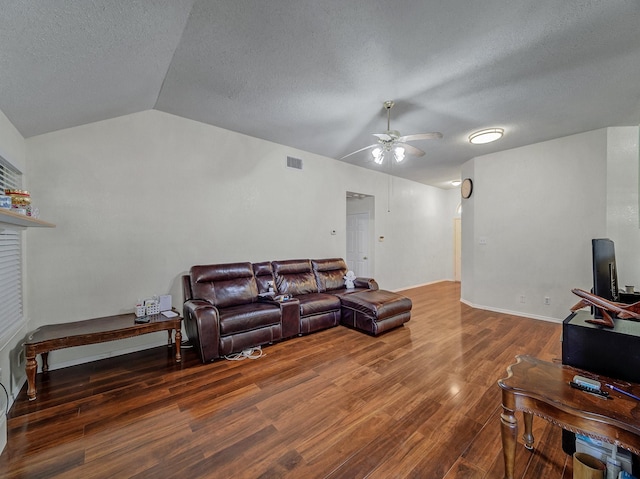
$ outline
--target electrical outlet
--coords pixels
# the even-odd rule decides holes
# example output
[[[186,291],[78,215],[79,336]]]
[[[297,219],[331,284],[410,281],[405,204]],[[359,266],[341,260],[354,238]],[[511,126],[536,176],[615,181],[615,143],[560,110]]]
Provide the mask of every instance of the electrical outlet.
[[[524,295],[520,295],[520,303],[526,303],[526,296]]]
[[[544,296],[544,304],[546,305],[550,305],[551,303],[550,297],[546,296],[545,298]]]

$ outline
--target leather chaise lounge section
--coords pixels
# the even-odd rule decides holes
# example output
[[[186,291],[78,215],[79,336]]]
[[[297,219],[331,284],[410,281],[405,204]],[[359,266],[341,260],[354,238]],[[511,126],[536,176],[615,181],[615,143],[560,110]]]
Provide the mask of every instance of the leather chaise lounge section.
[[[379,290],[376,280],[368,278],[356,278],[354,288],[346,289],[344,279],[347,269],[346,263],[340,258],[314,260],[303,259],[253,263],[248,262],[192,266],[189,275],[182,276],[185,329],[202,362],[207,362],[249,348],[333,327],[341,324],[375,335],[402,324],[410,319],[411,301],[398,294]],[[274,284],[277,294],[288,295],[292,298],[282,302],[266,300],[258,296],[268,291],[269,283]],[[369,293],[379,293],[370,298]],[[354,297],[350,302],[345,301],[349,297]]]

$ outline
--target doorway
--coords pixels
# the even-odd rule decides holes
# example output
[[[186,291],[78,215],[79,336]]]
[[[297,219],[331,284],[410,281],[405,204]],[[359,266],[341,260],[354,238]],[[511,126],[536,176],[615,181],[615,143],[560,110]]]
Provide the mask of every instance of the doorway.
[[[373,242],[372,240],[374,232],[374,206],[375,200],[373,196],[359,193],[347,192],[346,231],[346,261],[348,268],[354,272],[357,277],[373,277],[374,273]]]

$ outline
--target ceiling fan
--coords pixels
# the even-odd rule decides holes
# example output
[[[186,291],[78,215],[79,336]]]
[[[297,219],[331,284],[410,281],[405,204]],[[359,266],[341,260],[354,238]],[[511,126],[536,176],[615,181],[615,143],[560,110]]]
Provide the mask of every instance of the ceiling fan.
[[[425,152],[418,148],[408,144],[405,142],[430,139],[440,139],[443,135],[438,132],[425,133],[401,136],[399,131],[390,129],[390,110],[395,105],[394,101],[384,101],[383,105],[387,112],[387,132],[372,134],[378,139],[377,143],[365,147],[348,154],[341,158],[341,160],[360,152],[370,149],[375,163],[380,165],[384,160],[385,154],[392,152],[396,162],[401,162],[404,158],[406,154],[417,157],[425,156]]]

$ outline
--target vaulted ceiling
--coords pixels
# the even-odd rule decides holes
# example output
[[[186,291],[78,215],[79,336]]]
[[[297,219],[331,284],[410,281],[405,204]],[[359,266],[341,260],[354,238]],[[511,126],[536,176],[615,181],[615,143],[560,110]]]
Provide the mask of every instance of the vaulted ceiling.
[[[474,156],[604,127],[640,124],[640,1],[602,1],[590,0],[486,0],[477,3],[466,0],[150,0],[146,1],[116,0],[0,0],[0,108],[25,138],[152,108],[336,159],[374,142],[373,134],[387,130],[383,101],[392,99],[391,126],[405,134],[439,131],[445,136],[440,140],[422,140],[412,144],[426,151],[426,156],[377,166],[366,151],[344,161],[444,188],[460,174],[460,165]],[[469,145],[468,134],[485,127],[504,127],[505,137],[494,144]]]

